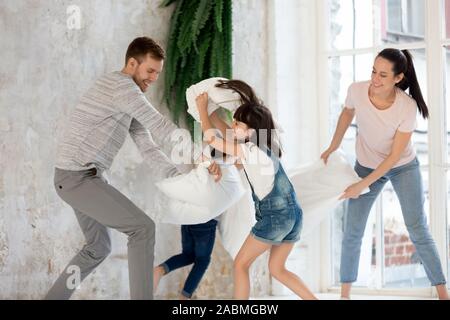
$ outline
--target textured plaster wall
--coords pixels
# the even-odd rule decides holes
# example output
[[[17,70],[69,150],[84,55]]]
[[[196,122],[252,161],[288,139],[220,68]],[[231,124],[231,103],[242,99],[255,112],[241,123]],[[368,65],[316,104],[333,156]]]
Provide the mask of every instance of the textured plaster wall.
[[[56,144],[68,115],[84,91],[101,75],[121,68],[126,47],[133,38],[144,35],[153,37],[164,45],[168,30],[168,24],[173,8],[158,8],[159,0],[108,1],[104,0],[51,1],[3,0],[0,9],[0,124],[0,299],[41,299],[65,265],[83,244],[83,237],[71,209],[54,192],[52,180]],[[234,64],[235,76],[244,79],[253,85],[263,98],[267,97],[266,1],[256,0],[234,1]],[[112,231],[113,252],[92,275],[83,282],[80,290],[75,293],[73,299],[128,299],[128,270],[126,256],[126,236]],[[146,195],[151,189],[152,170],[142,160],[135,146],[128,139],[108,174],[109,181],[145,211],[149,206]],[[232,262],[223,249],[218,237],[210,268],[197,292],[197,298],[230,298],[232,293]],[[158,225],[155,263],[159,263],[180,249],[179,226]],[[160,298],[176,298],[187,273],[186,268],[165,277],[156,295]],[[269,294],[269,278],[263,266],[265,262],[263,256],[252,271],[254,282],[253,295]],[[163,79],[149,90],[148,97],[162,113],[167,114],[166,107],[160,103]]]

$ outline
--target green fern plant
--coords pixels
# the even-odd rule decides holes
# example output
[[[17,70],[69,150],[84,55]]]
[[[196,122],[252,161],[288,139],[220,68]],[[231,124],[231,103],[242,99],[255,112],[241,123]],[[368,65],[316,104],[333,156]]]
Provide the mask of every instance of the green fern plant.
[[[165,0],[160,5],[164,7],[175,4],[175,9],[171,18],[165,65],[165,79],[164,98],[171,113],[174,122],[179,125],[180,119],[184,118],[188,127],[192,133],[194,129],[194,119],[186,112],[187,106],[185,92],[189,86],[209,77],[220,77],[231,78],[232,74],[232,0]]]

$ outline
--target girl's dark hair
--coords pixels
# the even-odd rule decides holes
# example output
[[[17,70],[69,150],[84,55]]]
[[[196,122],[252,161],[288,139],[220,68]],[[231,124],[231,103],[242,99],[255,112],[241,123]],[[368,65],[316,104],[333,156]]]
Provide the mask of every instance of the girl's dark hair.
[[[394,66],[393,69],[395,75],[404,74],[403,80],[399,82],[396,86],[400,88],[404,91],[409,88],[410,95],[416,102],[420,113],[424,119],[429,118],[429,113],[428,108],[425,102],[417,79],[416,72],[414,67],[413,58],[411,54],[408,50],[400,50],[392,48],[388,48],[383,50],[379,53],[377,57],[381,57],[393,63]]]
[[[240,95],[242,103],[234,113],[233,118],[238,121],[245,123],[250,128],[255,130],[257,146],[262,149],[267,148],[273,153],[275,152],[278,157],[282,156],[281,146],[276,131],[275,123],[271,112],[256,95],[251,87],[246,83],[240,80],[220,80],[216,87],[233,90]],[[261,133],[267,133],[266,136]]]

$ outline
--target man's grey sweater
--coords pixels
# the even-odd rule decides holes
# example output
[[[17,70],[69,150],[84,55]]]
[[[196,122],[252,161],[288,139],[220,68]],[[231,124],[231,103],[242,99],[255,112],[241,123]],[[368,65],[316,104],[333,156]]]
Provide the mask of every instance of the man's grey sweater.
[[[122,146],[128,133],[137,145],[144,159],[160,169],[167,176],[172,176],[178,173],[177,168],[158,147],[170,142],[171,134],[177,127],[157,111],[150,103],[130,75],[117,71],[106,75],[97,80],[93,87],[87,91],[78,104],[72,114],[62,140],[59,145],[56,163],[56,167],[65,170],[77,171],[89,169],[95,167],[101,170],[109,169],[115,157]]]

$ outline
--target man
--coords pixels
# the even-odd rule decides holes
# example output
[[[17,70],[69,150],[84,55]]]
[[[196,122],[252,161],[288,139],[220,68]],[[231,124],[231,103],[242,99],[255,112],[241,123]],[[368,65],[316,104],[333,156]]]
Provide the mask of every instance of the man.
[[[177,168],[158,147],[170,142],[171,134],[177,127],[161,115],[147,100],[144,93],[153,82],[157,80],[162,70],[165,56],[164,51],[155,41],[146,37],[141,37],[132,41],[127,49],[124,69],[102,76],[82,98],[73,113],[66,131],[58,150],[54,179],[56,191],[61,198],[72,207],[86,239],[86,243],[79,253],[75,255],[47,294],[46,299],[69,299],[79,283],[88,275],[107,257],[111,250],[111,243],[108,228],[112,228],[128,235],[128,262],[131,299],[153,299],[153,268],[155,233],[155,223],[125,196],[106,182],[102,176],[102,172],[110,167],[114,159],[129,133],[146,161],[163,171],[165,176],[172,176],[178,174]],[[220,176],[220,170],[216,163],[209,168],[210,173]]]

